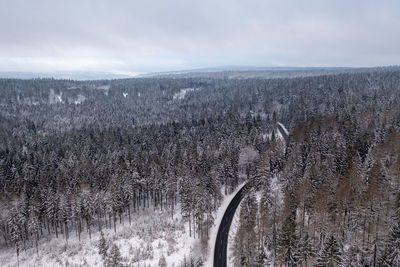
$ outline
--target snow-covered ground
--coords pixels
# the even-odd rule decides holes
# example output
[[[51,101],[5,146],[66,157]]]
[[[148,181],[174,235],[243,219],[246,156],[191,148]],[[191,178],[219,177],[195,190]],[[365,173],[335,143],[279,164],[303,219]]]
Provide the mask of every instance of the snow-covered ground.
[[[278,122],[278,123],[279,124],[288,136],[289,132],[286,128],[282,123]]]
[[[77,98],[74,102],[75,105],[82,104],[86,99],[87,98],[83,95],[79,94],[77,97]]]
[[[119,248],[125,264],[132,266],[158,266],[159,259],[162,255],[166,258],[167,266],[180,266],[184,259],[188,259],[192,256],[196,257],[201,254],[201,240],[189,236],[188,224],[183,222],[179,212],[175,213],[173,220],[169,211],[155,211],[150,208],[132,214],[132,222],[130,226],[127,218],[123,219],[123,224],[117,224],[116,233],[113,229],[103,229],[104,235],[109,244],[116,244]],[[80,242],[72,231],[67,243],[61,234],[58,239],[53,235],[42,237],[39,243],[39,254],[33,245],[20,252],[19,261],[19,266],[103,266],[103,261],[99,253],[98,247],[100,232],[92,228],[93,233],[90,240],[88,233],[82,233]],[[232,193],[226,196],[217,212],[214,226],[211,230],[208,249],[207,258],[204,266],[213,266],[213,257],[216,238],[219,226],[225,211],[232,199],[245,183],[243,183]],[[0,266],[9,267],[18,265],[15,248],[1,248],[0,253]]]
[[[125,219],[123,225],[117,225],[117,230],[115,234],[113,229],[103,229],[106,240],[117,245],[126,264],[132,264],[129,266],[158,266],[159,257],[164,254],[168,266],[178,266],[183,262],[184,256],[187,259],[192,255],[198,246],[199,240],[189,236],[188,225],[182,222],[181,218],[176,214],[173,221],[170,212],[147,210],[132,214],[132,225]],[[71,236],[67,243],[63,237],[55,238],[55,236],[44,238],[40,241],[39,248],[39,254],[36,253],[36,249],[33,247],[20,252],[19,262],[19,266],[103,266],[103,261],[98,252],[97,246],[100,238],[100,232],[92,233],[92,238],[86,233],[81,235],[81,241],[71,233]],[[17,266],[17,258],[14,248],[3,249],[0,250],[0,266]]]
[[[61,94],[56,94],[53,89],[50,89],[49,98],[49,104],[52,104],[63,103],[62,94],[62,92],[59,93]]]
[[[174,94],[173,97],[174,100],[179,100],[184,99],[187,93],[190,92],[195,91],[200,89],[198,88],[185,88],[183,89],[182,89],[177,93]]]
[[[103,85],[95,87],[95,89],[102,90],[103,90],[105,95],[108,96],[110,88],[110,85]]]

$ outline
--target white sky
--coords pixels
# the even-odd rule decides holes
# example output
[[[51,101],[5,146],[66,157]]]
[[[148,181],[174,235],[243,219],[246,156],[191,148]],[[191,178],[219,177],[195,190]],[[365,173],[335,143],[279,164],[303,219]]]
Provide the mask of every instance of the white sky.
[[[400,0],[375,1],[369,0],[231,0],[144,0],[140,1],[106,0],[0,0],[0,71],[27,71],[31,72],[83,70],[128,73],[160,71],[233,65],[264,66],[371,66],[400,64]]]

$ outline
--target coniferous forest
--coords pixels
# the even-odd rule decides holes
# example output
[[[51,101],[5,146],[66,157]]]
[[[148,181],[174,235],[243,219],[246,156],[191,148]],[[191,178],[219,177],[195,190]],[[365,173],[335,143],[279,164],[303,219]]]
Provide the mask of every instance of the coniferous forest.
[[[252,181],[254,186],[243,200],[237,213],[239,222],[232,245],[234,266],[400,266],[400,67],[386,67],[309,74],[291,77],[290,73],[277,78],[247,73],[234,77],[223,72],[210,75],[169,75],[158,77],[93,81],[42,79],[0,79],[0,249],[13,248],[17,258],[25,249],[34,248],[40,254],[40,241],[51,236],[65,243],[72,237],[80,238],[83,233],[90,235],[108,229],[115,231],[124,222],[132,223],[141,209],[150,208],[169,212],[173,218],[179,212],[191,235],[207,244],[216,213],[225,196],[247,181]],[[283,138],[276,129],[279,121],[288,129],[289,137]],[[119,252],[113,247],[114,261],[107,266],[118,266]]]

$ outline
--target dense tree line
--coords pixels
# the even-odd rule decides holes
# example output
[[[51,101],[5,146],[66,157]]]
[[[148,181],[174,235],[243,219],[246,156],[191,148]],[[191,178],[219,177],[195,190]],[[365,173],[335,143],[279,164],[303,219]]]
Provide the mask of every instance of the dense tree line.
[[[396,194],[399,190],[400,142],[400,71],[397,67],[341,74],[310,77],[264,79],[260,78],[232,79],[228,77],[154,78],[83,82],[47,79],[27,80],[0,79],[0,222],[1,246],[15,246],[17,253],[27,246],[38,246],[38,240],[48,233],[67,240],[73,235],[80,237],[82,232],[90,233],[107,228],[115,229],[126,220],[131,221],[138,209],[149,208],[168,210],[172,217],[178,209],[190,226],[190,235],[206,239],[223,195],[233,191],[238,184],[248,179],[254,179],[259,200],[252,194],[243,202],[241,227],[238,231],[237,244],[247,238],[236,250],[238,254],[237,264],[252,266],[272,261],[291,266],[315,264],[381,263],[389,266],[398,259],[398,250],[388,243],[398,242]],[[277,120],[283,122],[291,131],[286,143],[278,138],[275,129]],[[173,96],[186,88],[196,88],[179,100]],[[271,184],[272,179],[276,179],[281,187],[281,198]],[[256,211],[257,217],[251,216]]]
[[[264,266],[265,262],[272,262],[276,265],[285,266],[399,266],[399,241],[398,232],[400,188],[400,142],[399,119],[399,88],[393,87],[390,94],[379,91],[371,92],[369,97],[367,89],[354,92],[348,101],[346,97],[338,99],[345,102],[342,109],[331,113],[317,114],[297,122],[291,132],[286,144],[283,170],[277,175],[267,175],[264,184],[269,184],[272,178],[280,181],[282,198],[281,202],[270,201],[276,197],[269,186],[257,188],[261,199],[252,206],[258,207],[258,212],[252,212],[260,217],[260,223],[252,226],[244,233],[240,232],[250,223],[245,214],[240,213],[240,224],[235,245],[246,244],[248,235],[260,236],[240,252],[234,252],[236,266]],[[260,262],[242,263],[241,259],[260,259]],[[249,201],[243,201],[241,209],[246,209]],[[380,96],[381,92],[385,97]]]

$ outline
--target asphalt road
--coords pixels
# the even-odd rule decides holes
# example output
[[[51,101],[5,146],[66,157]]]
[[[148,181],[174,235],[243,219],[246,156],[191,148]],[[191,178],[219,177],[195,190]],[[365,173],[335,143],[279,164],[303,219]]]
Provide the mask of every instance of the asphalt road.
[[[241,201],[251,187],[250,183],[245,184],[237,193],[231,201],[226,210],[218,230],[215,247],[214,256],[214,260],[213,267],[227,267],[227,246],[230,226],[232,222],[235,212]]]
[[[286,132],[280,124],[278,122],[277,127],[278,129],[281,134],[285,140],[286,140],[288,136]]]
[[[214,260],[213,267],[227,267],[227,248],[229,232],[230,227],[236,210],[244,196],[247,194],[252,185],[248,182],[247,184],[240,189],[231,201],[226,210],[223,217],[218,230],[215,247],[214,254]],[[279,124],[276,125],[281,134],[284,138],[286,140],[288,136],[283,127]]]

